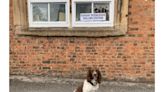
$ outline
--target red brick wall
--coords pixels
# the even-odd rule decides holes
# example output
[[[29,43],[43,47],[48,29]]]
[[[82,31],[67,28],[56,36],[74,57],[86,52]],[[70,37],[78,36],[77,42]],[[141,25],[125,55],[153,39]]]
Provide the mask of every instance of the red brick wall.
[[[154,81],[154,27],[154,0],[130,0],[129,9],[129,14],[128,31],[125,36],[115,37],[92,38],[82,37],[45,37],[23,36],[19,36],[15,34],[14,30],[10,29],[10,75],[30,75],[49,76],[57,77],[80,78],[84,78],[86,73],[85,71],[87,67],[91,67],[96,66],[101,70],[104,79],[113,80],[118,80],[141,81]],[[10,14],[10,20],[12,20],[12,4]]]

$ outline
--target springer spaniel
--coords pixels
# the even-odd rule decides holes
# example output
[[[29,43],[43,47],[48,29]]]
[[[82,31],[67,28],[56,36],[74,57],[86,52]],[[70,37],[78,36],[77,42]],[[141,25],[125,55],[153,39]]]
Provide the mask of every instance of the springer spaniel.
[[[88,72],[87,79],[85,79],[83,84],[73,91],[76,92],[96,92],[98,90],[100,82],[101,82],[101,74],[99,70],[97,69],[89,69]]]

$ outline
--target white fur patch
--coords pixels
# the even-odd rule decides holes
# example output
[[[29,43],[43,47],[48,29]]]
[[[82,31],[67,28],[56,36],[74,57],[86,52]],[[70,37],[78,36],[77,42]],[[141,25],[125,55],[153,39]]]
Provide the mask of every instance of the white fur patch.
[[[96,92],[97,89],[98,91],[99,86],[98,82],[96,86],[91,85],[87,80],[84,80],[83,88],[83,92]]]

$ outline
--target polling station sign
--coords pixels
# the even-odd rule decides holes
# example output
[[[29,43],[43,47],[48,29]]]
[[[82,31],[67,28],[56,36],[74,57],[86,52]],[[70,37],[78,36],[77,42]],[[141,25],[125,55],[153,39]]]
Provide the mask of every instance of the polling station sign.
[[[80,13],[80,21],[88,22],[92,21],[90,22],[95,21],[106,21],[106,13]]]

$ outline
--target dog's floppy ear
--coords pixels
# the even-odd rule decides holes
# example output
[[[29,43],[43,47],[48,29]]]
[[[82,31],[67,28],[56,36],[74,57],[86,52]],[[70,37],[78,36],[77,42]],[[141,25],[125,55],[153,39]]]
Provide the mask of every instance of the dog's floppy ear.
[[[92,70],[90,69],[88,69],[87,80],[89,83],[92,79]]]
[[[98,83],[101,83],[101,80],[102,76],[100,71],[98,70],[96,70],[98,74],[98,81],[97,79]]]

